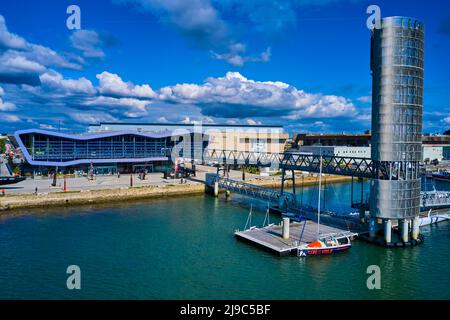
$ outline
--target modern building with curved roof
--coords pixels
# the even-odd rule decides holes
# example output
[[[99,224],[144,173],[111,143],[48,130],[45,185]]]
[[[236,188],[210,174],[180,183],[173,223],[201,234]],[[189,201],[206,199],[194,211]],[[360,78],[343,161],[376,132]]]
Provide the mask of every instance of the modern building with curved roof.
[[[168,130],[156,132],[117,131],[109,132],[98,132],[82,134],[68,134],[37,129],[20,130],[15,133],[15,137],[27,163],[34,168],[44,168],[55,167],[69,169],[85,169],[93,164],[97,167],[107,168],[109,173],[122,172],[130,172],[137,164],[145,164],[149,166],[166,166],[170,164],[172,151],[175,145],[181,141],[190,141],[190,148],[194,149],[196,141],[192,138],[193,133],[184,134],[176,134]],[[188,140],[188,136],[193,139]]]
[[[211,124],[197,125],[193,124],[117,123],[101,123],[90,125],[87,132],[80,134],[69,134],[38,129],[18,130],[14,137],[23,153],[27,168],[35,174],[43,174],[54,171],[57,166],[59,171],[72,172],[76,170],[86,171],[93,166],[96,173],[140,172],[144,166],[151,171],[167,171],[177,157],[183,157],[187,159],[202,159],[202,155],[206,149],[219,151],[224,150],[243,152],[261,152],[278,153],[283,152],[288,135],[283,132],[283,127],[279,125],[243,125]]]

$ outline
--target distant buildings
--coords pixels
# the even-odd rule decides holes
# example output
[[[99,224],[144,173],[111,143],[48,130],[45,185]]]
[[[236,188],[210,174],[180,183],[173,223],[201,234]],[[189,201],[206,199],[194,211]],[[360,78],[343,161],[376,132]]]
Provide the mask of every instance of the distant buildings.
[[[328,133],[320,134],[306,133],[304,134],[295,134],[293,148],[302,152],[318,155],[322,150],[322,155],[344,156],[346,155],[354,157],[371,158],[371,133],[359,134],[332,134]],[[438,135],[422,135],[422,161],[428,161],[450,159],[450,136]]]
[[[353,157],[358,158],[370,158],[370,146],[320,146],[316,145],[314,146],[299,146],[299,151],[304,154],[318,155],[322,154],[324,156]]]
[[[371,133],[363,134],[340,134],[328,133],[320,134],[306,133],[304,134],[294,134],[294,140],[297,146],[311,146],[315,145],[330,146],[370,146]]]

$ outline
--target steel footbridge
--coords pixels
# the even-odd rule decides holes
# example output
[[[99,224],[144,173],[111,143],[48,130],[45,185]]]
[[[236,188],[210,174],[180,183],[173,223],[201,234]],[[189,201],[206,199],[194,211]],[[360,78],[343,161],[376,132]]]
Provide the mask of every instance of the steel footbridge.
[[[297,208],[295,192],[295,171],[319,173],[320,167],[320,156],[294,152],[277,153],[261,152],[249,152],[225,150],[211,150],[205,149],[201,156],[196,159],[188,157],[179,157],[185,161],[199,160],[203,163],[212,164],[217,167],[217,180],[220,188],[255,198],[276,203],[284,202],[288,208]],[[411,172],[418,169],[413,167],[411,163],[406,161],[389,162],[377,161],[367,158],[336,156],[322,156],[322,173],[327,174],[350,176],[362,179],[370,179],[393,180],[402,179]],[[257,186],[243,181],[228,179],[226,173],[229,166],[253,166],[278,168],[282,170],[282,178],[281,191],[266,187]],[[421,211],[431,209],[450,208],[450,192],[442,191],[427,191],[421,193]],[[367,211],[370,205],[361,200],[359,204],[352,204],[352,206]],[[286,180],[292,180],[292,192],[286,192],[285,187]]]

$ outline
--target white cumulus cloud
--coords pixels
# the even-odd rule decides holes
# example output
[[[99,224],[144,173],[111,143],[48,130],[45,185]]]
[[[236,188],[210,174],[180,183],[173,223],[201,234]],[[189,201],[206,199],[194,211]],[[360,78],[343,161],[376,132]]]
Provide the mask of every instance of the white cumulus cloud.
[[[19,84],[26,84],[36,86],[40,85],[38,77],[41,73],[45,72],[49,67],[78,70],[82,68],[83,60],[70,54],[61,54],[45,46],[28,42],[23,38],[10,32],[7,27],[4,17],[0,14],[0,82],[4,83]]]
[[[248,79],[237,72],[228,72],[224,77],[208,78],[203,85],[191,84],[179,84],[162,88],[159,92],[160,99],[181,103],[189,103],[201,105],[204,115],[228,118],[254,116],[282,116],[288,119],[296,119],[316,117],[331,117],[350,116],[357,111],[351,100],[341,96],[325,95],[318,93],[309,93],[285,83],[277,81],[257,81]]]
[[[92,30],[86,30],[83,29],[74,31],[70,37],[70,40],[73,47],[81,51],[82,55],[87,58],[103,58],[105,55],[102,48],[103,42],[97,32]]]
[[[2,120],[8,122],[12,122],[12,123],[16,122],[20,122],[22,120],[16,115],[11,114],[7,114],[3,116],[2,115]]]
[[[15,34],[9,32],[4,18],[1,14],[0,17],[0,47],[6,48],[17,49],[21,50],[25,48],[27,43],[26,42],[23,38]]]
[[[47,72],[41,75],[40,74],[41,87],[46,90],[56,92],[68,94],[81,94],[92,95],[96,93],[96,90],[90,81],[84,77],[77,79],[64,79],[60,73],[52,71],[54,72]]]
[[[0,111],[12,111],[16,109],[16,108],[15,104],[8,102],[4,102],[1,97],[0,100]]]
[[[14,103],[7,102],[3,101],[3,99],[4,91],[2,87],[0,87],[0,111],[12,111],[16,109],[16,107]]]
[[[148,84],[140,85],[135,85],[130,82],[124,82],[121,77],[116,74],[105,71],[100,74],[95,75],[99,79],[99,83],[98,88],[100,93],[104,95],[119,96],[133,97],[140,98],[153,98],[157,95]]]

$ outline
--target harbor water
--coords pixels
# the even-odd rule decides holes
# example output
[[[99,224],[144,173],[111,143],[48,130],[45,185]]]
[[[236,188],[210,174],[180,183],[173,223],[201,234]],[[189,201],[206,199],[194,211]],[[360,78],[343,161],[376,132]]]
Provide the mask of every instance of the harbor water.
[[[0,217],[0,298],[63,299],[299,299],[450,299],[450,279],[447,275],[450,264],[450,235],[448,222],[426,227],[421,230],[425,237],[425,244],[412,248],[387,249],[355,240],[353,247],[347,252],[331,256],[305,258],[291,257],[278,257],[235,239],[233,235],[235,229],[244,227],[249,211],[242,197],[233,194],[230,200],[205,195],[125,203],[118,205],[46,209]],[[350,209],[350,184],[338,184],[326,189],[327,208],[337,207],[342,211]],[[81,290],[68,290],[66,286],[67,275],[66,270],[69,265],[78,265],[81,270]],[[381,272],[381,290],[369,290],[367,286],[367,268],[371,265],[379,265]],[[263,203],[255,204],[252,223],[260,226],[265,216]],[[308,187],[304,193],[305,201],[314,202],[314,187]],[[272,216],[272,223],[280,219]]]

